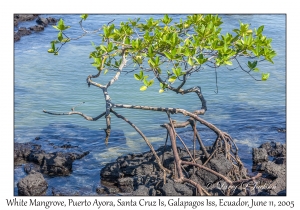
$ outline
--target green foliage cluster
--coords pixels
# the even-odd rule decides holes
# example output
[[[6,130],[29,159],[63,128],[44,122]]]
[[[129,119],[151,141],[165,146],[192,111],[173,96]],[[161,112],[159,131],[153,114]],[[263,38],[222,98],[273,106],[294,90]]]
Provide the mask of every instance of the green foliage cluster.
[[[177,23],[173,23],[172,18],[166,15],[161,19],[155,20],[152,18],[141,22],[139,18],[134,20],[129,19],[127,22],[121,22],[119,26],[112,24],[103,25],[101,36],[102,40],[101,44],[97,46],[92,42],[94,49],[89,56],[93,61],[92,65],[100,71],[105,70],[105,73],[119,67],[122,61],[122,54],[125,53],[127,60],[131,60],[133,64],[140,72],[134,74],[134,78],[143,83],[140,90],[144,91],[149,87],[153,85],[155,78],[159,80],[161,89],[159,90],[160,94],[177,81],[182,83],[177,87],[180,88],[191,74],[198,71],[204,66],[208,66],[212,68],[217,68],[221,66],[228,66],[237,65],[249,74],[253,72],[259,72],[258,64],[263,61],[267,61],[273,63],[273,58],[276,54],[271,45],[272,40],[263,35],[264,26],[261,26],[257,29],[251,30],[249,25],[241,22],[239,28],[232,30],[232,33],[221,34],[222,19],[217,15],[204,15],[197,14],[187,16],[186,20],[181,20]],[[54,44],[60,43],[63,44],[71,40],[63,32],[70,27],[64,25],[62,18],[54,28],[59,30],[57,40],[51,42],[51,47],[47,52],[57,55],[59,50]],[[237,58],[247,57],[249,60],[246,66],[247,70],[241,65]],[[265,81],[269,78],[269,73],[261,73],[261,80]],[[153,72],[154,78],[150,79],[144,72]],[[82,21],[87,19],[89,15],[85,14],[80,16]]]

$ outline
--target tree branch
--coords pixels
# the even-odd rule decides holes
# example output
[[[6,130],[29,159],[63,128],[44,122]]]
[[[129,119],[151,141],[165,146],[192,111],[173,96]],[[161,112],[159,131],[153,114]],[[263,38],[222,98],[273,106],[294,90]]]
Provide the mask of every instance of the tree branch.
[[[79,115],[85,118],[86,120],[91,121],[96,121],[102,117],[107,113],[105,112],[104,112],[96,117],[93,117],[95,118],[86,115],[80,112],[75,111],[67,112],[62,113],[54,112],[43,110],[43,112],[48,114],[55,115],[72,115],[74,114]]]

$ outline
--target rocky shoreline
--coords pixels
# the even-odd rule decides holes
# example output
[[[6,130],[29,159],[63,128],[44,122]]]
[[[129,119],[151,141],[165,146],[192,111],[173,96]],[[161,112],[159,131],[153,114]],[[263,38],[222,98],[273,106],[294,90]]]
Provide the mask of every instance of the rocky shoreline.
[[[126,193],[127,195],[148,196],[191,196],[196,195],[196,188],[188,183],[183,184],[174,182],[171,176],[166,178],[166,184],[163,184],[163,174],[160,170],[151,152],[147,152],[140,154],[131,154],[124,156],[118,158],[115,162],[107,164],[100,172],[101,180],[103,186],[97,189],[100,194],[111,194]],[[249,195],[253,196],[286,195],[286,145],[272,142],[262,144],[259,148],[253,148],[253,163],[256,168],[254,172],[258,172],[263,173],[263,176],[254,181],[246,183],[242,183],[232,190],[233,195],[240,196],[244,196]],[[193,167],[186,166],[184,171],[190,179],[202,185],[206,191],[212,195],[221,196],[225,196],[225,191],[229,186],[215,175],[203,170],[197,170],[194,174]],[[212,158],[207,166],[217,172],[226,175],[231,171],[231,163],[222,154]],[[163,161],[165,167],[174,171],[174,159],[171,147],[167,146],[166,148],[162,147],[157,150],[157,154],[161,157],[164,156]],[[178,148],[181,160],[182,159],[190,162],[190,158],[185,149]],[[196,157],[202,155],[202,151],[197,151]],[[201,157],[198,163],[202,164]]]
[[[17,27],[20,22],[28,21],[32,21],[36,19],[36,21],[37,25],[32,26],[28,28],[22,27],[18,28],[18,30],[14,32],[14,42],[16,42],[20,40],[22,36],[24,36],[32,34],[32,32],[39,32],[45,30],[43,29],[49,25],[53,25],[56,24],[57,20],[54,18],[50,17],[44,18],[39,16],[39,14],[14,14],[14,26]]]
[[[14,143],[14,166],[22,165],[27,176],[23,178],[19,181],[17,185],[18,189],[18,195],[34,196],[41,195],[45,195],[46,191],[48,187],[48,184],[44,178],[44,175],[55,177],[60,176],[68,176],[72,171],[72,165],[74,161],[80,159],[89,154],[89,151],[83,152],[50,152],[48,153],[41,149],[41,145],[31,142],[25,143]],[[64,148],[70,147],[70,145],[63,145],[59,147]]]
[[[106,164],[100,171],[101,186],[96,189],[97,195],[121,195],[144,196],[191,196],[196,195],[196,188],[188,183],[174,183],[172,175],[166,177],[165,185],[163,175],[150,151],[138,154],[130,154],[123,156],[117,158],[115,162]],[[67,176],[72,172],[72,165],[75,160],[83,158],[90,152],[46,152],[42,150],[42,146],[36,142],[18,143],[14,143],[14,160],[15,166],[22,165],[27,176],[18,181],[18,194],[32,196],[44,195],[48,187],[48,183],[43,176],[50,176],[54,177]],[[249,195],[254,196],[286,195],[286,145],[273,142],[263,143],[259,148],[253,148],[253,173],[261,172],[263,176],[253,181],[241,184],[232,189],[232,194],[238,196],[245,196]],[[204,170],[194,170],[192,166],[186,166],[184,169],[186,176],[199,183],[212,195],[220,196],[224,196],[225,191],[228,187],[227,184],[216,176]],[[208,165],[206,166],[224,175],[228,174],[231,170],[232,166],[224,156],[219,155],[211,159]],[[165,146],[156,150],[157,154],[161,159],[165,167],[174,171],[174,159],[171,146]],[[69,195],[81,195],[81,192],[74,192],[58,189],[52,189],[52,195],[56,196]],[[185,149],[178,148],[179,154],[182,160],[190,161],[190,157]],[[199,164],[203,164],[202,155],[202,151],[198,150],[195,155],[199,157],[197,161]],[[67,145],[53,146],[53,148],[76,148],[68,143]],[[206,151],[210,151],[209,146]]]

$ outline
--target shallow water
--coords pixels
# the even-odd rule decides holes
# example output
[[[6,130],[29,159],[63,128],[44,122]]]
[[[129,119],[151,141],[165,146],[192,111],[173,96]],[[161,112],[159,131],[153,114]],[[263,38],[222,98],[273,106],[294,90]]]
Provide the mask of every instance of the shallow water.
[[[99,182],[101,167],[121,155],[136,152],[146,151],[149,149],[138,134],[127,124],[116,117],[112,117],[112,136],[107,147],[104,143],[104,137],[105,119],[90,123],[79,116],[56,116],[44,114],[42,110],[60,111],[64,112],[68,111],[74,106],[84,101],[76,110],[91,116],[96,116],[103,112],[105,106],[101,91],[94,87],[88,88],[86,82],[87,75],[96,73],[87,55],[93,50],[90,41],[93,40],[98,45],[100,39],[97,34],[85,37],[77,41],[66,44],[57,57],[47,53],[51,41],[57,34],[56,30],[49,26],[42,32],[22,37],[20,41],[14,44],[14,142],[25,142],[32,141],[38,135],[41,139],[35,142],[42,144],[44,150],[52,151],[53,147],[48,144],[61,145],[68,143],[78,146],[77,151],[90,151],[90,154],[80,160],[76,160],[73,165],[73,173],[66,177],[46,177],[49,184],[47,195],[51,195],[52,187],[59,189],[69,188],[75,191],[81,191],[88,195],[93,195]],[[253,28],[257,28],[261,25],[265,25],[265,34],[273,39],[273,47],[278,55],[274,59],[275,64],[261,67],[261,71],[270,72],[270,79],[266,82],[256,82],[242,71],[229,71],[225,69],[218,69],[218,94],[216,94],[215,73],[210,69],[205,69],[190,81],[189,86],[200,85],[208,106],[208,110],[203,118],[229,133],[235,140],[239,148],[241,158],[250,170],[252,162],[251,157],[252,147],[258,147],[262,142],[273,141],[285,143],[287,134],[278,132],[277,128],[286,128],[286,22],[284,15],[222,15],[224,28],[224,33],[234,27],[238,27],[240,21],[250,23]],[[193,94],[181,96],[170,92],[158,94],[159,86],[156,82],[152,88],[144,92],[139,91],[140,83],[133,79],[132,74],[122,74],[119,79],[109,90],[113,103],[170,107],[177,107],[192,111],[198,108],[200,104]],[[129,119],[141,129],[153,144],[155,148],[164,144],[165,132],[159,125],[167,121],[167,115],[146,111],[118,109],[117,111]],[[115,25],[137,15],[91,15],[84,24],[87,29],[93,29],[114,19]],[[68,32],[73,37],[80,34],[77,24],[79,20],[79,15],[52,15],[45,15],[64,19],[66,24],[71,26]],[[203,127],[197,126],[202,138],[207,145],[216,138],[212,133]],[[15,195],[17,195],[16,182],[26,175],[21,167],[16,167],[15,172]],[[190,129],[183,129],[180,133],[186,138],[191,138]],[[30,27],[36,23],[32,21],[22,23],[18,26]],[[109,72],[105,77],[101,78],[99,82],[106,81],[114,75]],[[177,120],[186,120],[181,116],[173,116]],[[141,15],[142,19],[147,19],[150,15]],[[181,15],[173,15],[173,19],[179,19]],[[162,15],[154,15],[156,19]]]

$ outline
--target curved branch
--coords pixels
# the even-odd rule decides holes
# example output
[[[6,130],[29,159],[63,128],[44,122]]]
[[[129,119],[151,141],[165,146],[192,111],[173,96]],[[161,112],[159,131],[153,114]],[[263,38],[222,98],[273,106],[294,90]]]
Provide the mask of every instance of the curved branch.
[[[82,23],[82,18],[79,23],[81,28],[84,33],[81,35],[75,38],[68,38],[71,40],[77,40],[88,34],[91,34],[99,32],[102,28],[102,27],[98,29],[92,31],[88,31],[83,28]],[[108,25],[114,21],[116,19],[114,19],[107,24]]]
[[[249,75],[256,81],[262,81],[258,79],[257,79],[252,75],[250,74],[251,70],[249,71],[245,70],[241,65],[237,58],[234,59],[237,61],[237,62],[240,68]]]
[[[86,115],[80,112],[75,111],[60,113],[56,112],[52,112],[44,110],[43,111],[43,112],[48,114],[55,115],[71,115],[76,114],[81,116],[85,118],[86,120],[91,121],[96,121],[102,117],[107,113],[105,112],[104,112],[96,117],[93,117],[95,118]]]
[[[210,123],[197,116],[196,114],[187,111],[183,109],[173,108],[156,107],[146,106],[129,105],[119,104],[112,104],[112,107],[121,108],[140,109],[144,110],[159,111],[166,112],[170,112],[171,114],[180,113],[186,116],[192,117],[194,119],[198,121],[202,124],[208,127],[212,130],[218,135],[219,135],[223,136],[223,132],[217,128],[217,127]]]

